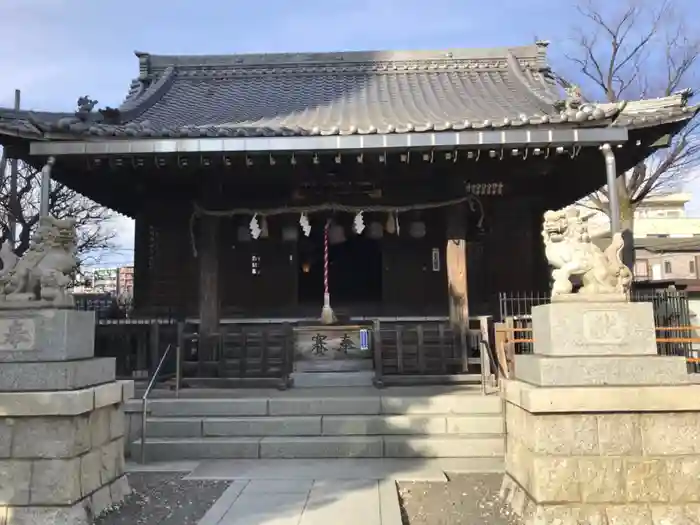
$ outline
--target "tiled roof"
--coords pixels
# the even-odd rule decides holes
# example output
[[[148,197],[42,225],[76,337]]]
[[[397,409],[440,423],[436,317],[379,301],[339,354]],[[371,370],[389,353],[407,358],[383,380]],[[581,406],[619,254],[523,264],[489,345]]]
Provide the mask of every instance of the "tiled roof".
[[[402,52],[365,52],[207,56],[164,56],[136,53],[141,67],[116,120],[107,121],[97,111],[87,115],[16,112],[0,109],[0,133],[68,138],[80,135],[111,137],[223,137],[374,134],[538,126],[609,125],[617,119],[618,125],[649,125],[677,117],[688,118],[687,96],[628,104],[586,104],[566,109],[561,104],[564,97],[547,65],[544,42],[529,46],[497,49]]]

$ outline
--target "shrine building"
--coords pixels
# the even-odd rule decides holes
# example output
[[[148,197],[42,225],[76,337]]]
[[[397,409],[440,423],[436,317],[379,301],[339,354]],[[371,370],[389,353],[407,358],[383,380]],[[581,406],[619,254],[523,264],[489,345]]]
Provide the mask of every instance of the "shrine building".
[[[237,319],[293,322],[319,318],[326,290],[337,316],[352,320],[431,318],[463,322],[467,317],[496,314],[498,291],[548,290],[549,275],[540,232],[543,212],[572,203],[606,184],[606,153],[618,176],[664,145],[698,110],[688,105],[688,91],[657,99],[605,103],[589,102],[548,67],[545,42],[514,48],[199,56],[166,56],[137,52],[138,70],[124,101],[118,108],[101,108],[84,96],[73,113],[0,109],[0,140],[10,158],[20,158],[40,169],[53,156],[52,178],[135,221],[134,316],[175,314],[199,323],[201,334],[217,332],[220,322]]]

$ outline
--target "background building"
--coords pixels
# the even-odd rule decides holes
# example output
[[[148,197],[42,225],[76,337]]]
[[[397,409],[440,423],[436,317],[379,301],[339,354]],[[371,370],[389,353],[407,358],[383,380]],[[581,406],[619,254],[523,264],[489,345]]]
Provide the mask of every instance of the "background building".
[[[118,297],[126,296],[131,297],[133,296],[134,272],[133,266],[125,266],[117,269],[117,282],[116,293]]]
[[[680,192],[648,197],[641,203],[635,212],[634,231],[636,258],[634,273],[636,281],[667,281],[672,280],[687,286],[689,291],[700,291],[700,275],[698,266],[700,262],[700,218],[687,216],[686,206],[693,196],[689,193]],[[584,202],[581,207],[583,213],[588,217],[589,231],[592,237],[604,241],[609,238],[610,221],[606,214],[586,207]]]
[[[634,223],[635,257],[634,278],[639,283],[665,283],[672,284],[687,292],[691,326],[700,326],[700,218],[688,216],[686,206],[692,199],[692,194],[679,192],[647,197],[636,210]],[[608,216],[602,212],[592,210],[583,204],[582,211],[588,216],[589,232],[603,247],[609,240],[610,222]],[[693,348],[696,352],[700,350],[700,344],[693,342]],[[700,330],[696,329],[693,336],[700,339]]]
[[[83,270],[76,280],[77,284],[73,289],[73,293],[80,294],[106,294],[115,296],[119,296],[123,294],[131,294],[133,287],[133,266],[110,268],[93,268]]]

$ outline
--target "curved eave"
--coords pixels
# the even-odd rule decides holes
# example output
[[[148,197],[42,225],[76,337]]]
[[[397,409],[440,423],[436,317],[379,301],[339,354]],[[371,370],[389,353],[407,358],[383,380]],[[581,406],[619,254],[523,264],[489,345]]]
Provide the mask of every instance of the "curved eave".
[[[583,110],[567,110],[556,116],[539,115],[530,117],[523,115],[508,117],[498,122],[487,120],[477,122],[465,121],[430,123],[419,125],[410,125],[400,128],[390,125],[381,128],[372,126],[366,128],[352,127],[345,129],[334,127],[324,129],[317,127],[312,128],[264,127],[243,124],[235,125],[183,126],[175,128],[153,128],[147,122],[141,123],[132,122],[122,125],[114,125],[82,121],[76,118],[63,118],[55,122],[44,122],[39,125],[24,119],[0,123],[0,133],[11,134],[19,134],[29,137],[39,137],[55,140],[72,140],[79,136],[87,139],[180,138],[233,138],[298,137],[397,135],[417,133],[475,131],[495,131],[507,129],[521,129],[599,127],[610,124],[619,111],[616,107],[603,111],[589,106]]]
[[[114,126],[103,124],[74,123],[64,126],[56,125],[52,126],[44,125],[42,129],[26,119],[6,120],[0,120],[0,135],[33,140],[65,141],[82,139],[90,141],[177,138],[287,138],[345,136],[336,130],[279,129],[230,126],[191,126],[174,129],[144,129],[136,125]],[[668,124],[688,122],[700,111],[699,105],[655,111],[636,112],[624,111],[618,114],[618,109],[608,110],[612,115],[599,120],[595,119],[581,121],[562,119],[555,121],[551,119],[541,119],[537,121],[514,121],[488,125],[473,123],[469,126],[459,123],[432,127],[428,126],[408,132],[386,132],[376,129],[363,133],[357,132],[353,135],[365,136],[410,134],[471,131],[527,130],[548,129],[578,129],[613,127],[634,129],[649,128]]]
[[[625,127],[631,129],[635,129],[650,128],[662,125],[678,123],[686,123],[693,119],[700,110],[700,105],[694,106],[686,106],[669,109],[655,111],[631,112],[622,112],[612,125],[619,127]]]

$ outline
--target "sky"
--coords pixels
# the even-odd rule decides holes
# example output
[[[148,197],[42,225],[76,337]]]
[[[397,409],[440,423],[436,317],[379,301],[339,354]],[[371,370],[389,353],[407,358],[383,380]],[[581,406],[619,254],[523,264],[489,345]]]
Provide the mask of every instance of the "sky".
[[[131,80],[138,75],[138,62],[132,52],[143,51],[158,54],[219,54],[257,52],[322,51],[518,46],[531,43],[537,39],[549,40],[552,66],[569,79],[578,73],[563,57],[563,50],[570,46],[579,18],[574,3],[568,0],[301,0],[43,0],[0,0],[0,12],[2,43],[0,49],[0,107],[12,107],[15,89],[21,89],[22,109],[73,111],[79,96],[87,95],[99,101],[98,107],[118,106],[125,96]],[[101,265],[112,265],[130,261],[133,251],[133,223],[121,217],[113,225],[118,231],[118,250],[102,257]],[[700,195],[700,184],[690,183],[688,189]],[[692,0],[677,0],[680,4],[690,6]],[[624,0],[616,0],[609,5],[619,6]],[[693,206],[700,211],[697,198]]]

